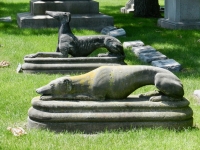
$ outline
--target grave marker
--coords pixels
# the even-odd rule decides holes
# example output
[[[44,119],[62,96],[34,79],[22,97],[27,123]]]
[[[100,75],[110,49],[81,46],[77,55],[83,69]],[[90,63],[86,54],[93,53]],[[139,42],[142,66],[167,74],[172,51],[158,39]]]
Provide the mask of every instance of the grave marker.
[[[164,28],[175,29],[200,29],[200,1],[198,0],[165,0],[165,5],[164,18],[159,19],[158,21],[158,25]]]

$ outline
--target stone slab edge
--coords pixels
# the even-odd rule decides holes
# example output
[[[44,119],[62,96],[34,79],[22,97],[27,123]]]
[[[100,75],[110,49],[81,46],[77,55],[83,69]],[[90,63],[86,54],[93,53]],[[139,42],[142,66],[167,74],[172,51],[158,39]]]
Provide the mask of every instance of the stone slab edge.
[[[112,16],[110,16],[99,13],[100,14],[76,14],[72,15],[72,18],[70,24],[71,28],[84,29],[94,30],[100,32],[104,27],[108,26],[112,26],[114,25],[114,21]],[[17,16],[17,22],[19,27],[22,28],[58,28],[60,25],[58,21],[47,15],[40,15],[34,16],[29,13],[18,13]]]
[[[200,29],[200,21],[194,22],[195,21],[191,22],[179,22],[169,21],[169,20],[164,18],[160,18],[157,23],[158,25],[159,26],[163,28],[172,29]]]

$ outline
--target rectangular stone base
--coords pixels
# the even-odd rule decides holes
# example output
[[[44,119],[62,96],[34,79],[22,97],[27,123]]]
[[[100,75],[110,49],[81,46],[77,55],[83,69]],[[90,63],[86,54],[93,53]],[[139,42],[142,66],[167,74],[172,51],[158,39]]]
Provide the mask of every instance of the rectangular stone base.
[[[158,26],[163,27],[161,28],[176,29],[200,29],[200,19],[199,21],[195,21],[181,22],[175,22],[167,19],[161,18],[158,20]]]
[[[102,31],[100,30],[107,26],[113,26],[114,24],[113,17],[99,13],[100,14],[72,14],[72,18],[70,24],[71,28],[82,29],[86,29],[98,31]],[[28,13],[18,13],[17,16],[17,22],[19,27],[22,28],[52,28],[59,27],[60,25],[60,23],[58,21],[51,17],[47,15],[40,15],[34,16],[27,12]]]
[[[74,133],[79,132],[88,134],[92,134],[100,132],[105,132],[109,130],[110,131],[115,130],[119,130],[119,129],[123,131],[138,128],[164,128],[176,130],[179,130],[192,127],[193,123],[193,118],[187,120],[179,121],[180,122],[172,121],[167,122],[159,121],[150,121],[142,122],[144,121],[126,122],[80,122],[69,122],[65,123],[61,122],[55,123],[40,122],[34,121],[29,118],[28,119],[28,124],[27,122],[28,129],[46,129],[56,132],[70,132]]]

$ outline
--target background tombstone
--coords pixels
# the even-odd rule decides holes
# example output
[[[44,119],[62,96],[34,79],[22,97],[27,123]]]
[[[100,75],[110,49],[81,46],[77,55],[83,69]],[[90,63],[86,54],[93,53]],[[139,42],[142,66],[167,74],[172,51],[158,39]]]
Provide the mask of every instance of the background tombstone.
[[[123,7],[120,9],[121,13],[127,13],[134,12],[134,0],[130,0],[126,3],[125,7]]]
[[[72,20],[70,24],[72,28],[81,28],[94,30],[99,31],[106,26],[113,26],[113,17],[99,13],[99,3],[92,0],[72,0],[52,1],[48,1],[44,0],[42,1],[34,0],[30,0],[30,12],[20,13],[17,14],[17,22],[19,27],[22,28],[42,28],[53,27],[57,27],[59,26],[59,22],[47,15],[45,13],[46,10],[51,11],[59,11],[70,12],[72,15]]]
[[[164,18],[159,19],[158,21],[158,25],[164,28],[175,29],[200,29],[200,1],[198,0],[165,0],[165,9]]]

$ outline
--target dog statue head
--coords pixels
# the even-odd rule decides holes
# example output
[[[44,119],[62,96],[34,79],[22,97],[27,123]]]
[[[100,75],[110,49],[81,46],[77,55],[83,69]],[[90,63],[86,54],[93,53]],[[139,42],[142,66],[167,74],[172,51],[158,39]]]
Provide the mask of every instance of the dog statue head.
[[[66,12],[56,11],[46,11],[45,13],[54,18],[55,19],[56,19],[62,23],[67,23],[65,22],[69,23],[71,19],[71,15],[70,12]]]

